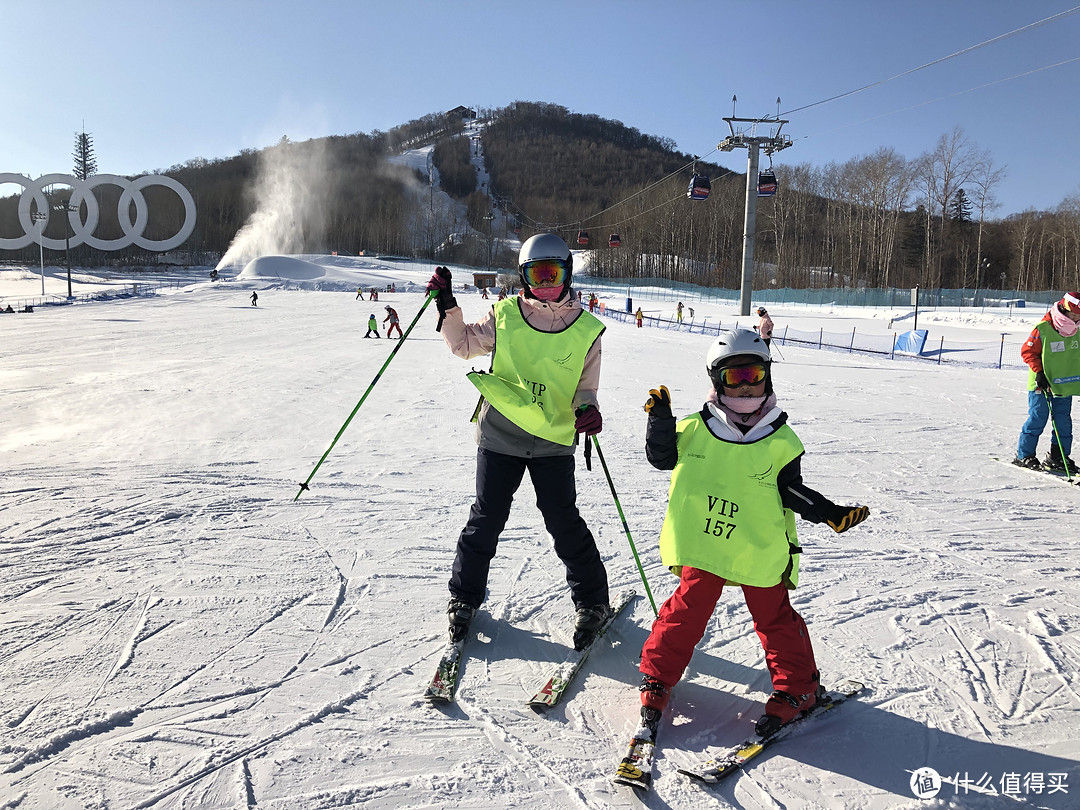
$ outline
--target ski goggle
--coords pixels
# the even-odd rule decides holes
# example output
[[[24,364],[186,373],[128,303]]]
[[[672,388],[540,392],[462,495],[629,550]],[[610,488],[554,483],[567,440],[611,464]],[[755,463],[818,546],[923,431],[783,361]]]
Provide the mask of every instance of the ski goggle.
[[[726,387],[734,388],[743,384],[756,385],[764,382],[767,376],[767,370],[766,365],[759,363],[735,367],[727,367],[714,370],[714,379]]]
[[[521,271],[530,288],[544,286],[554,286],[565,284],[568,273],[568,266],[565,260],[551,258],[553,259],[540,259],[528,261],[521,265]]]

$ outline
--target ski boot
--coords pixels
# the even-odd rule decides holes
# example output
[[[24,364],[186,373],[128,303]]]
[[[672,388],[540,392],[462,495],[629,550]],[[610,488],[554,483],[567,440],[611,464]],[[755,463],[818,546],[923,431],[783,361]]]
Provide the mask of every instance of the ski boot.
[[[1062,456],[1059,449],[1055,449],[1047,453],[1041,465],[1048,471],[1064,474],[1076,475],[1078,471],[1076,465],[1070,457],[1066,456]]]
[[[589,646],[594,641],[599,630],[612,614],[612,610],[608,604],[602,604],[589,607],[582,607],[577,609],[573,641],[575,650],[582,650]]]
[[[449,623],[449,633],[451,642],[456,643],[465,638],[476,609],[467,603],[457,598],[451,598],[448,604],[447,611]]]
[[[815,706],[818,701],[826,697],[825,688],[819,685],[816,690],[808,694],[794,695],[781,690],[774,691],[765,706],[765,714],[760,717],[755,725],[755,731],[759,736],[764,737],[772,735],[783,726],[797,718]]]

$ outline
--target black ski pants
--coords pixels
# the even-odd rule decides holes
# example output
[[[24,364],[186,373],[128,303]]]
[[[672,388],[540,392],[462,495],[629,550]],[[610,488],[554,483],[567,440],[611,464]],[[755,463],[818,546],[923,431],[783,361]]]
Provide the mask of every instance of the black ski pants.
[[[459,537],[449,587],[452,596],[478,608],[485,598],[491,560],[495,555],[500,535],[508,519],[514,496],[528,468],[547,531],[553,536],[555,552],[566,566],[566,577],[576,609],[609,603],[607,574],[592,534],[576,507],[575,459],[573,455],[526,458],[497,453],[480,448],[477,455],[476,500],[471,508],[468,522]]]

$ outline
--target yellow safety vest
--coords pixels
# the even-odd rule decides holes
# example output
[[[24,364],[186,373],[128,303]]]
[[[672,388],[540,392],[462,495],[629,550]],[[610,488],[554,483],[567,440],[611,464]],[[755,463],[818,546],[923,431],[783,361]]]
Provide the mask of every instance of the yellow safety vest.
[[[783,580],[793,589],[798,580],[798,545],[793,511],[783,507],[776,479],[781,469],[803,453],[803,444],[787,424],[761,439],[747,443],[724,441],[711,433],[700,413],[681,419],[676,426],[678,461],[672,474],[668,506],[660,537],[661,558],[666,567],[689,566],[702,569],[735,583],[761,587],[774,586]]]
[[[576,437],[573,401],[584,367],[585,358],[592,346],[606,328],[597,318],[583,310],[570,326],[560,332],[546,332],[535,329],[526,322],[516,298],[498,302],[494,307],[496,341],[490,374],[471,372],[467,376],[491,405],[516,425],[534,435],[564,446],[572,446]]]
[[[1041,336],[1043,370],[1049,380],[1053,394],[1059,396],[1073,396],[1080,395],[1080,332],[1068,337],[1064,337],[1054,329],[1050,321],[1041,321],[1036,328]],[[1028,380],[1028,391],[1036,390],[1035,373],[1029,369]]]

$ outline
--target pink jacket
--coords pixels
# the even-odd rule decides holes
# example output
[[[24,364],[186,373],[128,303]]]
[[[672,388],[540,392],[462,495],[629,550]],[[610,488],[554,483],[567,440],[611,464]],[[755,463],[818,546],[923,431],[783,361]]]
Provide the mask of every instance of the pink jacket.
[[[774,323],[770,316],[766,313],[760,317],[757,329],[760,336],[764,339],[771,339],[774,327]]]

